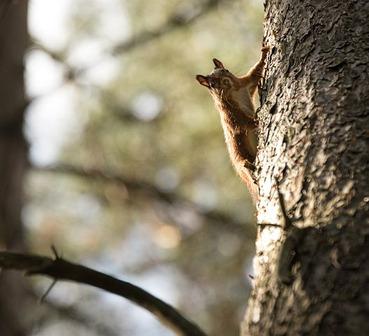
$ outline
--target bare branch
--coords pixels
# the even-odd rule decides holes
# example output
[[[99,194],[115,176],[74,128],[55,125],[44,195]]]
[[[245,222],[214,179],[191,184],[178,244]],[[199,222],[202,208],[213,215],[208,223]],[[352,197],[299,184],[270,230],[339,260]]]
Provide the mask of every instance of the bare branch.
[[[13,269],[26,271],[26,275],[43,275],[48,276],[56,280],[66,280],[89,285],[123,297],[133,302],[149,311],[172,330],[180,335],[189,336],[207,336],[200,328],[180,314],[176,309],[137,286],[81,265],[75,264],[61,258],[52,259],[48,257],[8,252],[0,252],[0,267],[4,269]]]

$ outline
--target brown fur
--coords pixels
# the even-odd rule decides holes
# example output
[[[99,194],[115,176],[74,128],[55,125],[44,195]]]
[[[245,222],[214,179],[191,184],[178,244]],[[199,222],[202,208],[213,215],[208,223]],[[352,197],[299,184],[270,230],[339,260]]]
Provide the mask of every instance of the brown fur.
[[[215,67],[212,73],[207,76],[197,75],[196,77],[199,83],[208,88],[218,110],[219,110],[226,143],[232,164],[251,194],[254,201],[256,202],[258,197],[258,188],[255,181],[253,172],[255,168],[254,164],[256,156],[257,146],[257,131],[258,123],[256,118],[253,100],[259,82],[262,77],[266,56],[270,47],[263,47],[261,59],[245,76],[237,77],[227,70],[219,60],[213,59]]]

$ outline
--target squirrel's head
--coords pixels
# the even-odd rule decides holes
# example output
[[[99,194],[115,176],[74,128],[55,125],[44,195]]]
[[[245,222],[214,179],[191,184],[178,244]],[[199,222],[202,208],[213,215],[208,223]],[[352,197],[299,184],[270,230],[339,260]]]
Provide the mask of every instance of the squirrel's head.
[[[197,75],[196,78],[199,83],[209,89],[212,95],[220,96],[227,95],[230,91],[238,86],[237,79],[234,75],[225,68],[222,62],[215,58],[214,57],[213,62],[215,66],[213,71],[210,75],[206,76],[201,75]]]

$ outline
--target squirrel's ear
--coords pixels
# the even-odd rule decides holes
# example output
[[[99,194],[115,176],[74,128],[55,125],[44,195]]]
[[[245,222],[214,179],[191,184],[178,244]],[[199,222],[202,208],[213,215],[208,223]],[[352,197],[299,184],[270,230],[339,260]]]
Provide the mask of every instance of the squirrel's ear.
[[[210,88],[209,81],[208,83],[208,78],[202,75],[197,75],[196,78],[199,83],[204,86],[208,88]]]
[[[224,66],[222,62],[215,58],[213,58],[213,62],[215,66],[215,69],[224,69]]]

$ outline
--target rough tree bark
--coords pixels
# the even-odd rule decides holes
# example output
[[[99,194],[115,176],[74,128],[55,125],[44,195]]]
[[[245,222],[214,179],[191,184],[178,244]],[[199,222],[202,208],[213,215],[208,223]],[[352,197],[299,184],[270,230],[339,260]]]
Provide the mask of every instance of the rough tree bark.
[[[258,157],[260,194],[258,209],[258,234],[256,247],[254,288],[243,325],[242,335],[369,335],[369,146],[369,2],[365,0],[309,0],[305,1],[283,0],[266,0],[265,43],[274,46],[269,58],[262,96],[262,105],[259,115],[261,121],[260,148]],[[284,202],[291,223],[281,214]],[[282,201],[278,200],[277,184],[282,196]]]
[[[23,75],[23,59],[28,42],[27,25],[27,1],[2,1],[0,8],[0,100],[0,245],[2,250],[24,249],[23,229],[21,218],[21,212],[23,183],[27,160],[27,146],[23,134],[23,118],[25,106],[25,99]],[[18,275],[7,273],[0,273],[0,336],[19,336],[28,334],[24,323],[27,319],[25,312],[25,289],[24,280]]]

